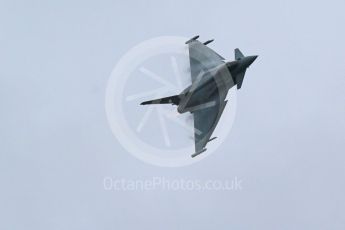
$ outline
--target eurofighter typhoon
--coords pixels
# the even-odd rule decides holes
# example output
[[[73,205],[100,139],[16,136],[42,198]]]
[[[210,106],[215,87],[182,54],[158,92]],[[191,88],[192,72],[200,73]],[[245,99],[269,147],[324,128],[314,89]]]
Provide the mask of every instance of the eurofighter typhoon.
[[[238,90],[241,88],[246,70],[255,60],[258,56],[244,56],[239,49],[234,49],[235,60],[227,63],[225,59],[206,45],[214,40],[209,40],[203,43],[197,40],[200,36],[196,36],[186,42],[189,48],[189,55],[191,75],[192,84],[177,95],[142,102],[141,105],[156,104],[169,104],[176,105],[178,113],[184,113],[189,112],[193,115],[194,125],[194,131],[195,153],[190,156],[194,157],[206,151],[206,144],[217,137],[210,138],[216,127],[224,109],[227,103],[226,97],[229,90],[236,85]]]

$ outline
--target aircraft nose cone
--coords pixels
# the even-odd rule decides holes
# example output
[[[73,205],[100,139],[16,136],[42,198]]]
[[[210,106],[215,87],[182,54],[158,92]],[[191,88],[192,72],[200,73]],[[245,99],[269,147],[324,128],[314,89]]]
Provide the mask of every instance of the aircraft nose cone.
[[[243,61],[245,68],[247,68],[255,61],[258,56],[248,56],[244,58]]]
[[[249,56],[248,59],[249,57],[248,63],[249,61],[249,65],[253,63],[257,58],[259,56],[255,55],[253,56]]]

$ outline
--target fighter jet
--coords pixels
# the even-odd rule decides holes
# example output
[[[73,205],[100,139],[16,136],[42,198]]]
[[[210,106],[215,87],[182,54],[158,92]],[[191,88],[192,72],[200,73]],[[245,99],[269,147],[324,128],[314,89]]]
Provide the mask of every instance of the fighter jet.
[[[156,104],[169,104],[176,105],[178,113],[184,113],[189,112],[193,115],[194,125],[194,132],[195,152],[190,156],[194,157],[206,151],[206,144],[217,137],[210,138],[216,127],[224,109],[227,103],[226,97],[229,90],[236,85],[238,90],[241,88],[246,70],[255,60],[258,56],[244,56],[238,48],[234,49],[235,60],[228,62],[221,56],[206,45],[214,40],[209,40],[203,43],[197,40],[200,36],[196,36],[186,42],[189,49],[189,55],[192,84],[185,89],[179,94],[167,97],[142,102],[141,105]]]

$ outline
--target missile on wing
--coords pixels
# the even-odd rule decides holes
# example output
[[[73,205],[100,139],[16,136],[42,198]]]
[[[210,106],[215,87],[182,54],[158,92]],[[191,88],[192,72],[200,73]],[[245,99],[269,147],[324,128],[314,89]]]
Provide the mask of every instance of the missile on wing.
[[[207,150],[208,149],[204,148],[203,149],[191,155],[192,159],[193,158],[199,155]]]
[[[208,142],[212,142],[211,141],[216,139],[218,137],[214,137],[210,139],[209,138]]]
[[[205,45],[206,45],[214,41],[214,39],[210,39],[212,40],[209,40],[203,43]]]
[[[193,41],[198,39],[199,37],[199,35],[195,36],[189,40],[184,43],[187,44]]]

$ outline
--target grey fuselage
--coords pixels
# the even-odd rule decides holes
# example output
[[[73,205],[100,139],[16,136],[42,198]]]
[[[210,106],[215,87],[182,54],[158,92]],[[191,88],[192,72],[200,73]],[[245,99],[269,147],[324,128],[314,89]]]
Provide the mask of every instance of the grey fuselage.
[[[199,74],[199,77],[188,87],[179,94],[180,102],[177,109],[178,113],[192,112],[197,109],[201,109],[205,106],[209,106],[210,102],[215,103],[219,103],[220,97],[222,95],[226,95],[229,89],[231,89],[234,85],[242,83],[245,71],[254,61],[258,56],[247,56],[235,61],[229,62],[225,62],[214,68],[205,72]]]

